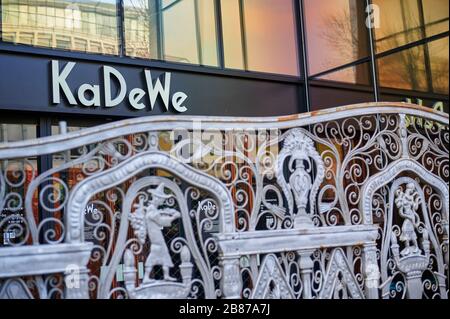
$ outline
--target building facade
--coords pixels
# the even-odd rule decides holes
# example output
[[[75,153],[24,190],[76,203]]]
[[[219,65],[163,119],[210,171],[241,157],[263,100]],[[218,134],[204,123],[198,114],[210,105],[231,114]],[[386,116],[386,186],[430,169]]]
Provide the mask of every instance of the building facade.
[[[142,69],[151,69],[154,78],[166,72],[171,72],[171,92],[181,91],[187,94],[185,114],[229,116],[256,116],[287,115],[354,103],[376,101],[409,101],[448,112],[448,2],[443,0],[411,1],[404,0],[373,1],[372,17],[377,25],[371,30],[366,27],[366,3],[362,1],[270,1],[266,0],[224,1],[36,1],[6,0],[1,3],[2,98],[0,104],[4,124],[28,124],[31,136],[51,135],[53,125],[62,119],[68,120],[70,127],[86,126],[129,117],[178,112],[167,105],[160,105],[159,99],[142,109],[131,108],[126,98],[112,108],[105,108],[102,86],[99,96],[101,106],[84,107],[77,97],[73,103],[64,95],[58,104],[52,98],[50,60],[58,60],[60,69],[68,61],[77,63],[66,80],[74,95],[81,84],[102,85],[98,68],[103,65],[117,66],[127,83],[129,92],[134,87],[143,88]],[[9,128],[9,137],[3,135],[2,140],[25,139],[20,129]],[[14,120],[17,110],[21,110],[20,121]],[[198,94],[207,85],[208,91]]]
[[[181,280],[178,292],[203,297],[238,297],[355,298],[448,297],[448,208],[441,199],[448,198],[448,120],[449,94],[449,0],[31,0],[0,0],[0,169],[0,245],[11,249],[15,240],[23,244],[29,241],[80,244],[66,224],[75,197],[83,180],[94,180],[96,173],[119,168],[156,149],[181,157],[183,138],[195,145],[195,129],[173,139],[173,132],[187,130],[183,118],[204,123],[202,130],[215,129],[223,154],[200,151],[202,163],[193,163],[197,148],[189,151],[184,173],[165,157],[149,159],[146,192],[164,197],[166,193],[153,186],[164,179],[166,190],[175,194],[179,186],[191,200],[186,208],[205,211],[205,221],[196,220],[199,229],[193,231],[201,251],[193,249],[187,224],[165,220],[163,241],[170,242],[172,260],[159,256],[167,262],[154,275],[146,259],[153,249],[143,242],[140,256],[109,256],[120,237],[115,213],[123,209],[136,176],[108,192],[106,186],[92,201],[82,204],[86,218],[81,237],[93,243],[99,252],[90,256],[80,249],[79,258],[88,258],[93,290],[66,291],[61,281],[51,287],[51,279],[38,279],[24,296],[43,297],[54,288],[58,297],[90,297],[155,297],[154,287],[129,287],[136,266],[139,280],[153,275],[165,283],[173,276]],[[290,239],[305,222],[300,218],[282,219],[287,212],[299,214],[316,208],[322,215],[305,223],[343,229],[338,240],[319,227],[308,238],[325,238],[322,247],[347,247],[328,251],[311,251],[299,238],[295,254],[283,253],[251,242],[259,229],[272,230],[289,229],[287,233],[274,234],[272,240],[289,246]],[[422,196],[437,212],[427,219],[424,207],[413,208],[424,224],[405,224],[390,211],[397,199],[368,218],[362,212],[366,192],[375,198],[403,198],[406,206],[395,206],[413,214],[407,196]],[[407,270],[401,280],[394,268],[383,270],[387,263],[402,269],[405,257],[417,258],[417,264],[431,256],[436,259],[421,281],[414,281]],[[354,276],[343,270],[335,290],[324,283],[345,255],[356,270]],[[259,181],[257,177],[265,163],[261,151],[266,146],[284,173],[264,173]],[[263,279],[267,266],[274,276],[292,272],[294,281],[279,287]],[[377,183],[391,170],[399,173],[401,182],[391,181],[375,195],[366,184]],[[225,127],[262,129],[264,136],[228,136]],[[242,250],[238,258],[229,251],[240,248],[227,237],[234,227],[250,234],[242,236]],[[377,233],[372,224],[389,219],[392,227],[378,236],[387,242],[375,243]],[[288,170],[309,186],[306,190],[291,190]],[[374,287],[372,270],[362,265],[373,265],[385,287]],[[226,212],[233,205],[236,223],[219,220]],[[429,112],[410,105],[403,115],[400,101],[429,107]],[[26,224],[30,234],[12,231],[10,225]],[[36,229],[27,224],[24,211],[35,217]],[[199,288],[186,289],[182,284],[195,278]],[[185,184],[211,186],[196,193]],[[150,245],[162,238],[148,230]],[[7,284],[0,282],[0,297],[7,295]],[[222,186],[206,178],[207,173],[224,182]],[[45,137],[40,148],[28,141]],[[205,264],[190,265],[190,254]],[[208,191],[220,197],[217,203],[209,199]],[[354,110],[336,107],[361,103]],[[172,202],[172,215],[183,206]],[[283,271],[275,267],[277,258],[283,261]],[[422,256],[415,249],[419,235]],[[209,238],[210,233],[220,234],[216,242]],[[183,267],[192,269],[194,276],[182,272]],[[144,169],[145,157],[134,169]],[[162,166],[152,166],[151,160],[160,160]],[[404,226],[406,235],[394,237]],[[190,175],[184,182],[173,177]],[[433,188],[445,190],[434,197]],[[293,258],[308,271],[294,265]],[[212,207],[223,209],[216,216]],[[109,230],[109,235],[102,234],[101,227]],[[230,196],[222,194],[225,184]],[[432,229],[429,236],[420,229]],[[0,263],[0,279],[5,276]],[[109,145],[109,138],[120,138]],[[293,152],[300,147],[304,155]],[[218,166],[218,157],[226,161]],[[218,245],[225,255],[218,255]]]

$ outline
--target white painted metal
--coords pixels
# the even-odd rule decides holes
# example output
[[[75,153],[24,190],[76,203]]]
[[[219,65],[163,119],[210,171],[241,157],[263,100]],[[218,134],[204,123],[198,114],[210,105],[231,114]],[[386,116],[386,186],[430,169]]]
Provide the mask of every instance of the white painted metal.
[[[131,119],[74,132],[28,141],[0,144],[0,211],[5,212],[0,220],[3,247],[0,247],[0,298],[7,298],[325,298],[448,298],[449,131],[447,114],[405,103],[369,103],[279,118],[231,118],[164,116]],[[57,164],[52,170],[34,175],[33,157],[50,153]]]

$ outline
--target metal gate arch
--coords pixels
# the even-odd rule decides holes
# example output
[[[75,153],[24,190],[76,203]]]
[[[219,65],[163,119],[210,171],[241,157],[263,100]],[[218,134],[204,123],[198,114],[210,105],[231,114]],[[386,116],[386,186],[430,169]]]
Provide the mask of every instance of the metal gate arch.
[[[373,224],[373,218],[372,201],[375,193],[382,187],[393,181],[392,189],[396,188],[401,184],[413,184],[415,190],[421,189],[419,183],[410,177],[397,177],[403,173],[408,172],[420,178],[428,183],[441,195],[443,200],[442,204],[444,208],[442,216],[443,228],[443,232],[448,235],[449,203],[449,187],[442,179],[428,171],[421,165],[411,160],[406,153],[403,158],[393,163],[384,171],[372,176],[364,186],[362,191],[363,199],[361,202],[361,211],[363,211],[364,221],[365,224]],[[416,254],[410,254],[405,257],[410,259],[410,264],[407,268],[407,277],[409,284],[409,289],[407,293],[414,299],[419,299],[422,294],[422,290],[420,286],[420,280],[418,280],[414,263],[419,263],[423,256],[420,253]],[[385,234],[382,240],[381,249],[382,256],[381,261],[385,261],[392,244],[390,236]],[[439,273],[445,273],[444,261],[448,266],[448,251],[444,251],[444,256],[438,259],[440,252],[436,250],[437,268]],[[443,276],[438,276],[437,284],[439,287],[441,295],[445,296],[446,290],[446,284]],[[433,233],[430,238],[425,238],[431,242],[434,247],[439,246]],[[386,269],[382,269],[381,276],[381,280],[388,280]],[[429,226],[429,218],[425,213],[424,218],[424,223]],[[393,198],[389,197],[389,205],[393,206]],[[423,194],[421,194],[421,205],[424,206]],[[421,207],[423,212],[429,210],[425,207]],[[396,260],[396,263],[400,264],[402,260]],[[373,294],[377,295],[379,293],[375,290]],[[447,242],[443,244],[448,246],[448,236]],[[427,237],[431,236],[427,234]]]
[[[0,144],[0,208],[8,213],[0,221],[0,232],[5,238],[0,248],[0,298],[293,298],[297,299],[346,298],[448,298],[449,130],[447,114],[412,104],[388,102],[352,105],[310,113],[277,118],[233,118],[162,116],[131,119],[36,140]],[[33,176],[33,158],[42,155],[50,155],[63,164]],[[166,133],[176,129],[186,130],[185,139],[160,142]],[[219,143],[208,143],[198,138],[204,132],[217,135]],[[93,202],[99,210],[95,217],[85,215],[87,207]],[[187,145],[193,145],[194,152],[186,159],[180,152]],[[93,238],[87,240],[84,233],[87,226],[93,229]],[[197,132],[195,124],[204,121],[204,128]],[[69,180],[70,172],[75,172],[76,178]],[[153,173],[155,169],[163,171],[162,175]],[[24,176],[32,176],[29,184]]]
[[[68,201],[68,223],[69,227],[66,242],[72,243],[83,242],[83,233],[80,226],[84,224],[83,219],[84,215],[83,211],[92,196],[109,188],[124,182],[145,169],[154,168],[158,168],[166,170],[172,173],[198,187],[212,191],[218,200],[219,206],[218,212],[221,217],[220,225],[220,229],[222,233],[233,232],[234,227],[231,195],[221,182],[215,178],[198,171],[187,165],[180,162],[164,153],[150,151],[132,157],[112,169],[91,177],[83,181],[75,187]],[[125,238],[125,233],[128,227],[128,220],[127,216],[130,211],[131,205],[124,205],[121,220],[118,238],[116,244],[120,245],[124,244]],[[114,272],[108,271],[108,275],[99,288],[99,298],[105,298],[108,296],[108,287],[111,283]],[[204,280],[206,285],[205,289],[207,298],[213,298],[215,297],[211,279]],[[112,256],[112,261],[108,268],[113,267],[115,269],[121,256],[117,253]],[[200,270],[203,277],[207,277],[212,276],[205,271],[206,267],[201,267]],[[201,258],[199,252],[195,252],[193,257],[201,262]],[[184,223],[188,217],[182,216]],[[174,183],[166,180],[164,184]],[[189,248],[194,249],[195,245]]]
[[[445,214],[446,222],[448,222],[449,214],[449,202],[450,198],[448,185],[442,179],[426,170],[423,166],[418,164],[410,159],[406,158],[407,159],[402,159],[391,164],[385,171],[381,172],[374,176],[372,176],[364,186],[362,193],[364,194],[361,203],[361,209],[364,213],[364,224],[373,224],[372,215],[371,202],[374,194],[379,188],[394,180],[397,176],[403,172],[411,172],[436,187],[436,190],[442,195],[444,200],[443,204],[445,208]]]
[[[232,203],[231,196],[225,186],[213,177],[196,170],[189,166],[178,161],[163,153],[151,151],[136,155],[115,167],[110,171],[106,171],[98,175],[95,175],[83,181],[75,187],[68,202],[68,207],[69,229],[66,241],[72,243],[83,242],[81,227],[83,224],[83,212],[92,194],[101,191],[125,181],[135,174],[147,168],[160,168],[165,169],[177,175],[181,178],[190,180],[191,183],[202,188],[211,188],[219,201],[221,205],[220,209],[221,213],[221,231],[225,233],[229,233],[234,231]]]

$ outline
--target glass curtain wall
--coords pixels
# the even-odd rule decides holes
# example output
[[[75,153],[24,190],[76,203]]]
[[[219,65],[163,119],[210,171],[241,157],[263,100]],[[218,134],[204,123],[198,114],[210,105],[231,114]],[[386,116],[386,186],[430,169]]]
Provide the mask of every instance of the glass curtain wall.
[[[83,52],[117,55],[198,65],[298,76],[297,37],[294,7],[294,0],[1,0],[1,37],[3,42]]]
[[[224,64],[226,68],[292,75],[299,75],[298,65],[296,33],[292,0],[151,0],[124,0],[125,10],[125,37],[126,53],[131,56],[169,61],[212,66],[219,66],[219,46],[223,44]],[[220,17],[223,43],[218,43],[218,35],[217,22]],[[221,17],[217,16],[217,12],[221,12]]]
[[[304,0],[305,27],[307,35],[308,61],[309,74],[313,78],[318,78],[349,83],[356,83],[369,84],[370,75],[368,65],[361,65],[357,66],[356,61],[364,58],[368,58],[370,54],[368,42],[368,34],[365,24],[364,1],[358,0]],[[335,73],[332,71],[338,69]]]
[[[379,88],[381,100],[393,100],[395,95],[404,96],[403,100],[410,96],[425,96],[434,101],[444,99],[447,105],[446,109],[448,113],[449,75],[449,0],[375,0],[367,2],[374,5],[379,23],[373,29],[373,53],[375,64],[372,69],[369,30],[366,25],[366,1],[356,0],[303,0],[305,27],[309,74],[309,78],[314,84],[316,79],[321,83],[361,84],[360,88],[375,86]],[[359,98],[356,94],[346,96],[342,101],[353,102]],[[316,90],[311,85],[311,91]],[[312,103],[314,107],[314,97]],[[343,90],[342,95],[346,94]]]
[[[380,18],[386,22],[380,24],[380,28],[375,29],[375,45],[376,53],[380,54],[377,60],[378,73],[381,87],[402,89],[423,92],[435,93],[448,95],[449,91],[448,77],[449,71],[448,35],[449,27],[449,0],[373,0],[380,8]],[[396,15],[397,19],[391,19],[392,15]],[[389,54],[392,50],[396,51]]]

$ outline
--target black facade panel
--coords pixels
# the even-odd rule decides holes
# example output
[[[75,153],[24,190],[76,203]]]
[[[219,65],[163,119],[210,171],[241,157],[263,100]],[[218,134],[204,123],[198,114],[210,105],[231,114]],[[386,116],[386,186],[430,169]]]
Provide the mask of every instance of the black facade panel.
[[[359,90],[354,87],[356,86],[346,85],[347,87],[343,85],[338,85],[341,87],[334,87],[320,86],[316,84],[310,86],[310,90],[311,106],[312,111],[327,108],[346,105],[359,103],[372,102],[374,101],[374,95],[372,91],[368,90]]]
[[[133,109],[128,101],[128,94],[132,88],[140,88],[147,92],[144,71],[145,67],[126,64],[116,64],[32,55],[13,54],[2,52],[0,56],[0,109],[7,110],[36,111],[50,113],[80,114],[113,117],[128,117],[167,114],[178,114],[171,105],[167,112],[160,97],[151,111],[148,93],[140,100],[146,105],[146,109],[138,110]],[[184,104],[188,110],[181,114],[190,115],[231,116],[278,116],[304,112],[302,86],[298,83],[281,82],[214,74],[203,74],[194,72],[156,68],[147,68],[151,71],[153,82],[159,77],[160,81],[164,84],[164,72],[171,72],[171,96],[176,92],[181,91],[187,93],[188,97]],[[111,66],[122,74],[127,84],[127,94],[124,100],[119,105],[109,108],[104,107],[104,96],[103,65]],[[59,67],[61,72],[67,62],[77,62],[66,81],[77,101],[78,105],[70,105],[61,90],[61,103],[57,105],[52,103],[52,95],[51,60],[59,60]],[[76,94],[81,84],[100,85],[100,96],[101,106],[82,106]],[[117,81],[112,81],[112,97],[119,86]]]

